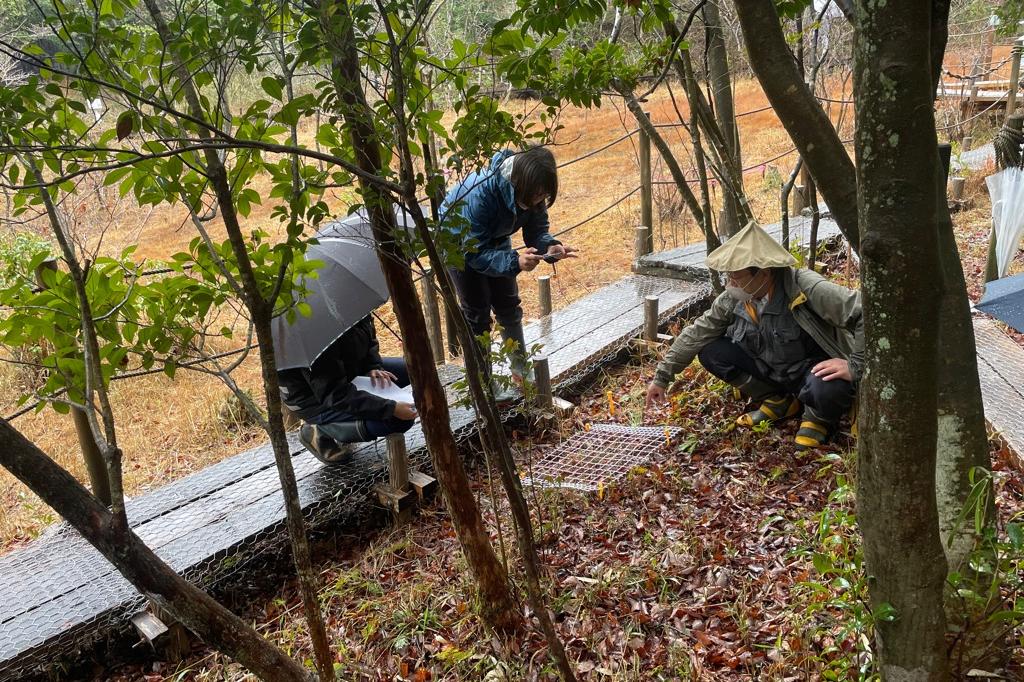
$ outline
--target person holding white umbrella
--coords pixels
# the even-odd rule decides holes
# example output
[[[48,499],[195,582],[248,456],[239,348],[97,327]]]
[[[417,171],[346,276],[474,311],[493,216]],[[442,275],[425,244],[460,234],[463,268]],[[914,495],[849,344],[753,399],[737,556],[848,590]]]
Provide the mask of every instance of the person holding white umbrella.
[[[374,247],[374,242],[365,214],[358,213],[319,231],[316,244],[308,248],[305,258],[322,262],[317,277],[304,280],[311,314],[288,321],[285,315],[277,317],[273,328],[278,376],[282,398],[287,408],[304,422],[300,430],[300,441],[318,459],[331,465],[348,461],[356,444],[410,429],[418,415],[410,398],[388,389],[409,387],[409,378],[403,358],[381,358],[371,312],[388,299],[387,288]]]

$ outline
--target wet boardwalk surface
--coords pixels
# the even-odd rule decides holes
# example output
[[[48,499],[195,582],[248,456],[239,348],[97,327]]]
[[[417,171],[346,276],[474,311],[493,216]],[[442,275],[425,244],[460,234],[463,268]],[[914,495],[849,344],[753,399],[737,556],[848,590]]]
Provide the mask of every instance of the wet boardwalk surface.
[[[1024,469],[1024,349],[999,329],[998,323],[986,318],[976,318],[974,323],[977,348],[979,377],[981,382],[986,418],[991,428],[998,433],[1014,453],[1018,467]]]
[[[128,515],[135,532],[168,563],[187,578],[204,587],[223,587],[244,579],[248,563],[286,549],[285,513],[270,446],[262,446],[228,459],[128,502]],[[129,628],[129,617],[144,605],[144,599],[115,569],[74,530],[61,523],[26,547],[0,557],[0,680],[15,680]],[[658,295],[661,322],[701,312],[709,301],[706,287],[677,279],[630,275],[526,327],[527,344],[543,344],[555,387],[568,388],[593,374],[641,331],[645,296]],[[305,517],[313,528],[345,522],[375,504],[370,491],[388,478],[384,441],[364,445],[347,466],[325,467],[304,450],[291,433],[292,458]],[[411,467],[429,473],[433,468],[418,424],[406,436]],[[450,420],[457,437],[466,438],[475,431],[472,412],[453,406]],[[444,383],[449,386],[461,376],[460,368],[448,365],[438,368]]]

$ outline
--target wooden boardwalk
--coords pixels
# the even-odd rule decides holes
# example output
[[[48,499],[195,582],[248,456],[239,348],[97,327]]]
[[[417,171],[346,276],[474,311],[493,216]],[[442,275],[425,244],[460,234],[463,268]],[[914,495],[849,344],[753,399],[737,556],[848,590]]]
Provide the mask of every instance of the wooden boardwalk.
[[[144,604],[143,598],[113,567],[72,529],[62,523],[26,547],[0,557],[0,681],[17,680],[91,647],[99,640],[128,631],[128,618]],[[265,445],[238,455],[128,502],[128,515],[133,528],[171,566],[199,585],[224,587],[244,578],[248,562],[286,548],[283,503],[270,447]],[[526,342],[543,344],[555,387],[568,388],[593,374],[642,330],[645,296],[659,295],[661,322],[698,313],[710,303],[707,288],[676,279],[630,275],[526,327]],[[350,465],[327,468],[302,449],[292,433],[290,440],[302,507],[311,527],[323,527],[356,516],[373,505],[371,488],[388,479],[383,442],[363,445]],[[432,468],[419,425],[406,434],[411,466],[430,472]],[[475,428],[471,411],[454,407],[451,426],[460,437],[469,437]],[[447,386],[460,377],[459,367],[445,366],[438,368]]]
[[[1017,467],[1024,469],[1024,378],[1024,349],[1000,330],[998,324],[989,318],[975,317],[974,324],[977,348],[979,377],[981,382],[986,419],[991,427],[1008,446],[1016,459]]]

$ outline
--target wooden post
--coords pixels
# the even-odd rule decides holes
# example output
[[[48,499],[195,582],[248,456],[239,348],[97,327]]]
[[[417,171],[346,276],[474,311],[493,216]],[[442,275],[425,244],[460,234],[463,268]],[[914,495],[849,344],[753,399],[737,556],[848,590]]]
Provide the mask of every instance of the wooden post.
[[[108,474],[105,461],[96,443],[86,412],[78,407],[72,407],[71,412],[79,443],[90,482],[90,486],[94,496],[107,506],[111,505],[111,495]],[[35,270],[36,285],[41,289],[48,288],[44,280],[45,271],[57,272],[57,259],[49,259],[40,263]]]
[[[659,296],[649,295],[645,297],[644,306],[644,326],[643,339],[648,342],[654,343],[658,341],[659,303]]]
[[[975,103],[978,93],[978,81],[981,70],[980,60],[976,59],[972,67],[971,73],[968,81],[969,89],[969,94],[966,103],[962,103],[962,112],[965,118],[969,116],[974,111]]]
[[[392,488],[404,492],[408,490],[409,484],[409,463],[404,434],[399,433],[388,435],[386,439],[389,464],[389,481]]]
[[[951,199],[958,204],[963,201],[963,195],[966,181],[964,177],[954,176],[951,180]]]
[[[399,525],[407,522],[411,518],[412,504],[416,498],[411,491],[410,476],[408,456],[404,434],[399,433],[390,435],[386,437],[389,468],[389,484],[380,484],[375,489],[379,500],[388,508],[395,524]]]
[[[642,257],[651,253],[651,247],[649,243],[650,228],[646,226],[638,226],[635,230],[634,247],[635,261],[639,261]]]
[[[961,152],[965,152],[970,151],[973,143],[973,139],[972,136],[966,136],[962,138],[961,147]]]
[[[1008,86],[1008,90],[1006,110],[1006,120],[1015,113],[1016,109],[1017,93],[1020,77],[1021,58],[1024,51],[1024,38],[1018,38],[1014,42],[1011,54],[1011,68],[1010,81]]]
[[[445,358],[439,308],[434,285],[434,277],[432,269],[428,268],[424,271],[421,281],[421,296],[423,300],[428,336],[435,364],[440,364],[444,362]]]
[[[446,305],[445,310],[445,320],[447,340],[447,346],[448,354],[452,357],[458,357],[460,354],[460,349],[455,321],[453,315],[458,314],[460,312],[450,310]]]
[[[551,382],[549,362],[547,355],[539,355],[534,357],[533,366],[537,391],[537,406],[547,413],[553,412],[553,391]]]
[[[641,223],[649,228],[647,235],[647,242],[645,254],[654,251],[653,236],[653,194],[651,156],[651,142],[650,137],[645,130],[641,127],[639,135],[639,154],[641,198]],[[645,117],[650,120],[649,112],[643,112]]]
[[[801,216],[803,210],[806,206],[806,187],[802,184],[794,184],[792,195],[792,207],[791,216]]]
[[[803,207],[808,208],[813,210],[811,199],[813,188],[813,178],[810,173],[809,166],[805,161],[801,168],[800,179],[796,190],[803,193]]]
[[[551,279],[550,275],[542,275],[537,278],[540,315],[542,317],[552,314],[552,305],[551,288],[550,283]]]

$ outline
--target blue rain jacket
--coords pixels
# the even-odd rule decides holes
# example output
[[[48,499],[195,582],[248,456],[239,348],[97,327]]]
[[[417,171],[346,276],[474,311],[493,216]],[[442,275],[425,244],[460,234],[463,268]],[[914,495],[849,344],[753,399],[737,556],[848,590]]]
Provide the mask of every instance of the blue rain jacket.
[[[523,239],[526,246],[536,248],[538,253],[544,254],[552,244],[561,244],[549,232],[549,222],[546,207],[524,210],[517,206],[511,181],[501,171],[502,162],[514,154],[510,149],[496,153],[487,168],[473,173],[450,189],[441,207],[442,218],[455,210],[470,224],[463,237],[467,242],[471,238],[477,240],[476,252],[466,254],[466,268],[490,276],[514,276],[519,273],[518,254],[513,250],[511,237],[518,229],[523,229]]]

